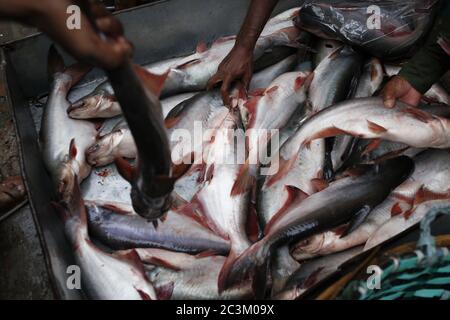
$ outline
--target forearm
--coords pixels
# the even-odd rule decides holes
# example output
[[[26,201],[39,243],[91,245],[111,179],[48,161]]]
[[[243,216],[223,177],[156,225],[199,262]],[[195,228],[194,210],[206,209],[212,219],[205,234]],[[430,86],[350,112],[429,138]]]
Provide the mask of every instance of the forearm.
[[[443,36],[450,39],[450,17],[447,15],[443,15],[437,20],[433,29],[430,34],[428,39],[424,46],[401,70],[400,75],[408,81],[415,89],[423,94],[435,83],[439,80],[442,76],[450,67],[450,58],[446,52],[441,48],[437,42],[438,37]]]
[[[237,37],[236,46],[246,48],[252,51],[255,46],[257,40],[269,18],[273,10],[278,2],[278,0],[252,0],[246,16],[245,20]]]

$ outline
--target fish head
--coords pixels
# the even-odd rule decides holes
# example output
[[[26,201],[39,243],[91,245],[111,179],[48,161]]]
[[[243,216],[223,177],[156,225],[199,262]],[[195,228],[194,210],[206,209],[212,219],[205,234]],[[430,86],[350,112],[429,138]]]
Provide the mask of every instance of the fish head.
[[[305,260],[311,258],[315,256],[315,253],[319,252],[322,247],[323,247],[325,240],[325,236],[322,232],[322,234],[318,234],[311,237],[307,239],[301,241],[296,244],[294,250],[293,248],[293,252],[296,258],[301,257],[301,259]]]
[[[87,119],[103,117],[111,116],[115,116],[120,109],[120,105],[114,96],[110,94],[105,91],[100,91],[93,94],[83,98],[77,101],[70,106],[67,111],[70,117],[76,119]]]
[[[93,166],[101,166],[109,164],[113,162],[117,151],[123,139],[124,135],[124,129],[120,129],[101,137],[97,140],[98,141],[86,150],[86,157],[89,164]]]

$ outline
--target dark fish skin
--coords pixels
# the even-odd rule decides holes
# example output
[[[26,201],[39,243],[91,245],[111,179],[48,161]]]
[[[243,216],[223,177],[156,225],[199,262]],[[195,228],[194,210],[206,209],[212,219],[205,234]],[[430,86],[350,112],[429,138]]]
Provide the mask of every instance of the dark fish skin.
[[[213,251],[218,254],[225,255],[229,252],[230,246],[226,241],[219,238],[215,241],[200,233],[196,238],[192,235],[182,233],[175,229],[164,227],[165,223],[161,222],[157,228],[152,223],[141,217],[136,215],[127,215],[116,213],[112,209],[87,203],[86,207],[88,215],[89,231],[93,236],[104,244],[115,250],[121,250],[137,248],[158,248],[187,253],[198,253],[208,251]]]
[[[414,163],[409,157],[400,157],[388,160],[378,165],[368,166],[368,171],[360,176],[344,178],[335,182],[326,189],[307,198],[297,206],[292,207],[287,213],[277,220],[272,222],[265,232],[265,237],[244,252],[227,271],[223,278],[224,283],[219,284],[219,288],[228,288],[249,278],[253,278],[253,287],[257,289],[255,293],[262,292],[266,282],[270,263],[270,257],[274,250],[280,246],[295,241],[299,241],[324,230],[327,230],[345,223],[353,219],[357,219],[362,210],[370,210],[383,201],[390,193],[396,187],[409,177],[414,167]]]

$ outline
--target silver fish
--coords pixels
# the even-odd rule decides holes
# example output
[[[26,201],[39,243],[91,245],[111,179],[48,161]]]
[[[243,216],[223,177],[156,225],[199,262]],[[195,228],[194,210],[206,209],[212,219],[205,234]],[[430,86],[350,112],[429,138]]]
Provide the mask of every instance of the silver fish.
[[[249,114],[249,121],[246,128],[248,135],[247,139],[248,157],[233,188],[232,195],[236,195],[247,191],[255,185],[258,169],[267,150],[269,138],[273,141],[277,149],[276,133],[272,137],[273,131],[281,129],[289,122],[290,118],[306,100],[306,92],[312,79],[310,74],[302,72],[290,72],[280,76],[273,81],[268,88],[258,95],[250,97],[245,103],[240,105],[241,114]]]
[[[414,158],[415,168],[411,176],[405,182],[395,189],[387,199],[373,210],[365,222],[358,228],[346,236],[342,237],[342,227],[316,235],[297,244],[293,248],[292,253],[296,260],[304,260],[317,256],[321,256],[344,250],[356,246],[364,244],[380,225],[389,220],[393,216],[407,213],[411,210],[416,194],[423,192],[421,189],[436,193],[450,189],[450,153],[446,150],[427,150]]]
[[[362,74],[358,81],[358,85],[354,94],[354,98],[362,98],[371,97],[381,86],[384,76],[383,68],[380,62],[377,58],[371,58],[364,66]],[[356,142],[354,137],[346,136],[341,136],[335,138],[335,139],[331,153],[331,158],[333,170],[335,172],[339,170],[349,155]]]
[[[228,108],[224,106],[220,93],[217,89],[212,91],[199,93],[178,105],[170,112],[166,118],[165,123],[168,132],[171,148],[171,153],[172,162],[176,164],[184,163],[187,160],[191,161],[194,158],[195,163],[201,163],[207,148],[208,142],[216,129],[219,128],[229,112]]]
[[[284,73],[291,71],[298,59],[296,55],[291,55],[286,58],[275,64],[254,74],[250,83],[249,88],[250,91],[253,91],[257,89],[264,89],[268,87],[271,83],[271,82]]]
[[[90,69],[79,65],[75,65],[71,67],[65,68],[62,58],[53,46],[52,46],[49,52],[48,60],[50,75],[53,80],[50,91],[50,94],[43,114],[40,133],[40,144],[44,161],[47,168],[51,174],[54,182],[63,199],[67,199],[70,195],[66,188],[72,185],[75,176],[78,176],[80,180],[84,179],[90,174],[91,168],[87,162],[85,156],[85,150],[94,143],[97,132],[95,124],[87,121],[81,121],[70,119],[67,114],[67,108],[71,105],[67,98],[68,92],[84,75]]]
[[[379,59],[375,58],[371,58],[364,66],[363,71],[359,80],[357,88],[354,97],[357,98],[364,98],[373,96],[374,93],[378,91],[383,81],[384,75],[383,67]]]
[[[438,208],[448,208],[450,205],[450,190],[448,189],[440,194],[433,195],[436,200],[430,200],[423,203],[419,204],[409,213],[407,217],[403,215],[396,216],[390,219],[380,226],[371,236],[367,241],[364,247],[364,250],[368,250],[394,237],[404,231],[420,223],[423,218],[431,209]]]
[[[342,42],[335,40],[327,39],[323,39],[319,38],[315,44],[313,48],[315,52],[313,60],[314,66],[316,68],[318,67],[320,63],[338,49],[344,47],[344,45]]]
[[[69,116],[74,119],[87,119],[110,118],[123,114],[119,104],[114,95],[114,92],[111,86],[108,82],[103,82],[89,95],[71,105],[68,110]],[[161,105],[163,113],[164,119],[170,111],[170,110],[183,101],[188,99],[196,93],[192,92],[190,93],[185,93],[172,96],[161,100]]]
[[[141,258],[146,264],[147,275],[155,287],[161,291],[166,291],[166,296],[173,300],[207,300],[214,299],[218,300],[241,299],[249,299],[252,295],[249,283],[219,293],[217,282],[218,275],[227,258],[220,256],[194,256],[182,253],[177,253],[154,249],[147,250],[137,249]]]
[[[419,109],[397,102],[396,107],[391,109],[385,108],[381,97],[372,98],[356,99],[339,103],[316,114],[305,122],[301,128],[287,141],[275,159],[281,162],[278,173],[268,180],[276,181],[284,177],[290,170],[297,159],[307,155],[312,152],[307,146],[316,139],[345,134],[367,139],[381,139],[404,143],[415,148],[450,148],[450,120],[432,115]],[[415,134],[411,136],[409,128],[414,128]]]
[[[83,201],[81,197],[77,179],[75,179],[70,187],[72,193],[72,197],[66,207],[59,205],[57,207],[63,218],[65,225],[66,234],[74,249],[75,258],[77,265],[82,269],[82,289],[91,299],[108,300],[153,300],[157,299],[157,295],[152,285],[147,279],[143,266],[136,252],[132,251],[122,251],[111,254],[105,252],[96,247],[89,239],[87,223],[87,216]]]
[[[362,61],[362,57],[348,46],[344,46],[337,49],[321,61],[314,71],[314,78],[309,89],[308,98],[308,106],[313,114],[326,108],[351,96],[358,81]],[[325,156],[324,171],[325,179],[329,180],[332,175],[332,158],[331,149],[333,140],[323,141],[317,140],[316,144],[322,143],[325,144]],[[340,149],[345,151],[351,142],[348,138],[339,138],[342,145]]]
[[[156,228],[152,223],[137,215],[133,211],[130,206],[126,211],[113,205],[99,205],[94,202],[86,202],[86,208],[88,215],[89,228],[90,234],[107,246],[115,250],[120,250],[136,248],[160,248],[175,251],[190,253],[198,253],[206,251],[212,251],[218,254],[227,254],[230,248],[229,243],[190,218],[182,215],[174,211],[169,211],[163,221]]]
[[[363,248],[360,246],[346,251],[328,255],[328,256],[319,258],[303,263],[300,267],[290,278],[287,282],[286,286],[282,292],[274,298],[276,299],[281,300],[291,300],[298,299],[312,287],[338,270],[339,270],[341,265],[361,253]]]
[[[362,61],[361,56],[348,47],[344,46],[336,50],[324,59],[321,62],[314,71],[314,78],[309,89],[308,100],[311,109],[313,113],[320,111],[334,104],[343,100],[348,97],[352,87],[354,87],[357,82]]]
[[[257,293],[265,292],[261,289],[266,285],[266,277],[271,255],[277,247],[295,241],[307,238],[315,234],[340,225],[351,220],[351,224],[348,230],[351,231],[362,222],[373,208],[386,199],[390,192],[405,180],[413,170],[414,162],[406,156],[386,161],[381,166],[373,166],[365,173],[356,177],[352,176],[335,181],[326,189],[310,196],[297,205],[291,206],[287,212],[278,219],[273,219],[265,229],[263,238],[254,244],[235,260],[226,274],[219,279],[224,282],[219,284],[219,288],[228,288],[250,277],[253,277],[253,285]]]
[[[166,80],[161,95],[165,97],[184,92],[200,91],[205,89],[208,81],[217,72],[217,68],[233,47],[235,43],[235,36],[219,38],[208,49],[204,43],[197,45],[197,52],[191,55],[184,57],[171,59],[146,66],[146,69],[152,73],[161,75],[166,74]],[[256,44],[254,54],[255,60],[259,58],[268,50],[276,46],[297,46],[296,40],[300,32],[294,25],[292,17],[293,13],[298,9],[293,10],[279,15],[271,19]],[[95,113],[101,114],[101,110],[106,110],[111,109],[115,101],[110,85],[105,82],[98,87],[94,92],[76,102],[70,110],[70,114],[75,117],[81,112],[76,109],[87,110],[99,110]]]
[[[250,191],[230,196],[233,186],[238,178],[240,168],[240,164],[245,160],[245,138],[243,130],[239,130],[240,126],[236,109],[233,113],[229,113],[220,129],[215,134],[214,141],[208,153],[206,172],[204,186],[194,198],[193,203],[197,205],[203,216],[202,220],[206,222],[216,233],[230,240],[231,244],[231,250],[228,258],[223,268],[226,269],[229,265],[228,261],[232,261],[237,256],[250,246],[250,242],[247,236],[246,231],[247,216],[250,207]]]

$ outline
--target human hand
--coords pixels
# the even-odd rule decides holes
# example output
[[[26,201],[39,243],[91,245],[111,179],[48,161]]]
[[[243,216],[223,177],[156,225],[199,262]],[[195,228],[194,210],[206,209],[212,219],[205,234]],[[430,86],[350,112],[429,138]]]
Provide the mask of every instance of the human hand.
[[[230,106],[231,104],[230,92],[232,84],[236,83],[246,89],[248,88],[253,74],[253,50],[242,46],[235,46],[225,58],[219,66],[217,72],[209,81],[207,86],[209,90],[221,82],[221,94],[225,105]]]
[[[393,108],[395,105],[397,99],[405,103],[415,107],[419,105],[422,95],[419,91],[418,91],[405,79],[400,76],[395,76],[388,82],[382,92],[382,96],[384,101],[384,105],[388,108]]]
[[[124,38],[122,25],[102,4],[92,0],[42,0],[38,1],[22,0],[11,1],[7,0],[0,0],[0,16],[12,18],[24,23],[34,26],[46,33],[69,53],[79,60],[106,69],[112,69],[118,66],[132,54],[132,45]],[[70,5],[77,5],[81,8],[80,29],[69,29],[67,22],[70,16],[67,10]],[[90,12],[90,20],[84,9]]]

